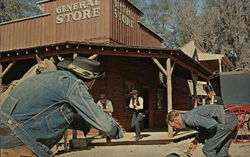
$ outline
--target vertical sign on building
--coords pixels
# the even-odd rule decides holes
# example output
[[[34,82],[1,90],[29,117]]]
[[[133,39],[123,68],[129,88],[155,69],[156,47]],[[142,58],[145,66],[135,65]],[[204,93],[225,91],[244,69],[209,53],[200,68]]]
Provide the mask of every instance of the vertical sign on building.
[[[113,0],[113,17],[119,20],[120,21],[124,24],[131,28],[133,28],[134,18],[132,15],[132,10],[126,5],[119,0]]]

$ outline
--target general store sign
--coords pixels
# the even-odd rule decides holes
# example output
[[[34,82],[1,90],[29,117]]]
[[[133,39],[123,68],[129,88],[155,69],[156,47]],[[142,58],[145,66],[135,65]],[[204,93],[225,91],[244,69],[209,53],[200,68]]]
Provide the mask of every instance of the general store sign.
[[[98,17],[100,16],[100,0],[84,0],[82,1],[65,5],[58,6],[56,9],[56,22],[57,24],[70,22],[71,21],[75,21],[88,19]]]
[[[123,23],[124,24],[132,28],[133,28],[134,17],[132,15],[132,10],[127,6],[125,4],[118,0],[113,0],[113,17],[117,19]]]

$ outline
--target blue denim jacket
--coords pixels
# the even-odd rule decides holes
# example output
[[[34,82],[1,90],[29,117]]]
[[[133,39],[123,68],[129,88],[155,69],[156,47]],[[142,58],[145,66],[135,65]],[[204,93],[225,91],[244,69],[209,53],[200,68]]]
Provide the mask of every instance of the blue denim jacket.
[[[198,131],[200,132],[196,138],[197,141],[201,143],[204,143],[206,139],[214,133],[215,133],[217,128],[224,129],[225,125],[225,114],[223,105],[219,105],[211,104],[212,105],[207,105],[199,106],[196,108],[182,115],[181,116],[182,120],[184,123],[184,127],[187,128],[191,128]]]
[[[0,113],[6,115],[5,118],[1,117],[0,127],[6,127],[9,115],[10,115],[9,119],[13,119],[18,124],[15,126],[10,126],[14,130],[17,128],[21,127],[22,132],[15,132],[21,141],[17,141],[15,136],[9,137],[0,136],[0,148],[9,148],[24,144],[28,145],[33,145],[29,142],[24,142],[27,138],[21,135],[25,133],[31,137],[30,141],[36,141],[38,145],[42,145],[46,150],[46,147],[50,148],[60,140],[64,132],[69,126],[69,125],[73,120],[74,115],[78,112],[83,119],[94,127],[105,133],[112,138],[117,139],[123,137],[122,129],[120,127],[111,117],[104,113],[94,101],[87,88],[82,81],[78,79],[71,73],[67,71],[59,70],[57,71],[45,72],[26,80],[13,89],[9,96],[4,103],[0,105],[1,108]]]

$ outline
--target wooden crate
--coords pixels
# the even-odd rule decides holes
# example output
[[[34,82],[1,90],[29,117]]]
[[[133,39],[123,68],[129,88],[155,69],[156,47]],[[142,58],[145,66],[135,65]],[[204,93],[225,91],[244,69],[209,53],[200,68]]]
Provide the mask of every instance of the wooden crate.
[[[18,147],[9,149],[2,149],[1,151],[2,153],[0,157],[37,157],[37,155],[36,155],[26,146],[22,146]]]

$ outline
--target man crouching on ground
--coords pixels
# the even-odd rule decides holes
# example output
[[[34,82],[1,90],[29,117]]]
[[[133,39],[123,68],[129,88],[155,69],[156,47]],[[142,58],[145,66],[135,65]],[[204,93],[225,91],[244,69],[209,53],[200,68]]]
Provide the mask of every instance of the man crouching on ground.
[[[52,155],[51,148],[58,142],[75,119],[73,118],[78,115],[88,123],[103,132],[111,138],[116,139],[123,137],[122,129],[120,127],[112,118],[101,110],[98,105],[96,105],[89,91],[97,79],[104,77],[105,73],[99,71],[100,65],[99,61],[92,60],[82,57],[76,57],[74,60],[70,59],[58,63],[58,66],[61,70],[45,72],[24,81],[13,89],[4,103],[0,105],[0,148],[4,149],[17,147],[25,145],[37,155],[41,157],[48,157]]]
[[[198,135],[191,143],[189,147],[190,150],[194,150],[199,142],[204,144],[203,149],[204,156],[209,157],[227,157],[231,156],[228,153],[231,142],[232,142],[237,125],[237,117],[229,110],[225,110],[222,105],[216,105],[212,104],[210,105],[199,106],[184,114],[181,114],[177,111],[172,111],[168,113],[166,120],[167,124],[176,129],[191,128],[198,131]]]

